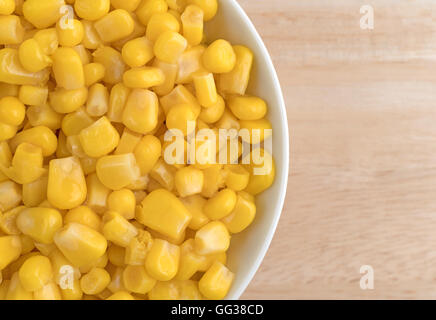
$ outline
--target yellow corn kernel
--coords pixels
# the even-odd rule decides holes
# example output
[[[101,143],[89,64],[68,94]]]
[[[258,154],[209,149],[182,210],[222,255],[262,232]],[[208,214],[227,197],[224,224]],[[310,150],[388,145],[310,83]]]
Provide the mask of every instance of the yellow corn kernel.
[[[141,134],[145,134],[153,130],[157,126],[159,106],[158,100],[156,95],[154,92],[144,89],[136,89],[131,92],[125,105],[122,117],[124,125],[131,130]]]
[[[20,86],[6,83],[0,82],[0,99],[8,96],[17,97],[18,97]]]
[[[57,208],[62,209],[70,209],[78,206],[82,204],[86,198],[87,190],[84,174],[79,161],[76,157],[67,157],[69,158],[55,159],[51,160],[49,166],[49,171],[47,193],[48,201]]]
[[[15,272],[18,272],[19,269],[22,265],[28,258],[32,256],[39,255],[39,253],[35,251],[25,254],[21,255],[19,258],[12,262],[5,268],[2,270],[2,274],[5,279],[10,279]]]
[[[16,149],[20,144],[25,142],[30,143],[41,148],[43,156],[46,157],[52,155],[56,150],[57,144],[57,140],[56,136],[53,131],[48,128],[44,126],[38,126],[20,132],[10,141],[10,145],[13,152],[15,152]]]
[[[126,248],[124,258],[124,263],[129,265],[142,266],[144,265],[146,256],[152,245],[153,241],[151,234],[149,232],[142,230],[138,230],[138,234],[135,238],[134,237]]]
[[[86,294],[93,295],[101,293],[109,284],[111,280],[110,274],[104,269],[100,268],[93,268],[90,272],[84,275],[80,280],[80,284],[82,291]]]
[[[120,154],[133,153],[135,149],[139,142],[141,141],[142,135],[132,131],[125,127],[119,143],[114,153],[116,155]]]
[[[99,46],[103,45],[103,41],[102,41],[94,27],[94,23],[92,21],[82,20],[82,24],[84,29],[84,36],[82,42],[85,48],[92,50],[96,50]]]
[[[174,189],[175,185],[174,177],[176,169],[173,167],[167,164],[164,160],[160,159],[161,160],[158,160],[156,164],[150,172],[150,177],[157,181],[160,185],[169,191],[171,191]]]
[[[26,0],[23,5],[23,13],[26,20],[33,24],[37,29],[43,29],[48,27],[56,23],[60,19],[61,15],[61,7],[66,3],[62,0]]]
[[[177,75],[178,69],[178,65],[176,64],[166,63],[161,61],[157,59],[155,59],[153,63],[153,67],[159,68],[164,74],[165,75],[165,79],[164,83],[160,85],[153,88],[154,92],[160,96],[168,95],[173,89]]]
[[[208,217],[204,214],[203,208],[207,200],[200,195],[194,195],[184,198],[180,199],[184,205],[192,215],[192,218],[188,226],[191,230],[197,230],[204,226],[210,221]]]
[[[0,44],[5,45],[12,45],[21,43],[23,40],[25,31],[22,25],[19,17],[14,15],[5,15],[0,17]]]
[[[82,65],[86,65],[90,63],[91,63],[92,57],[92,53],[81,44],[73,47],[72,48],[79,56],[82,63]]]
[[[0,211],[4,212],[9,210],[17,206],[21,201],[22,197],[22,193],[20,185],[12,181],[9,180],[5,180],[7,181],[0,182]]]
[[[81,21],[74,19],[70,20],[72,21],[68,21],[68,25],[65,25],[66,22],[60,21],[56,24],[56,28],[59,44],[66,47],[73,47],[79,45],[82,41],[84,37],[84,28]]]
[[[68,136],[66,139],[66,145],[68,150],[71,155],[76,157],[80,159],[82,157],[86,157],[86,154],[83,149],[78,135],[71,135],[73,136]]]
[[[65,286],[65,290],[61,287],[60,289],[63,301],[64,300],[82,300],[83,294],[83,292],[80,285],[80,281],[78,280],[73,280],[71,286]]]
[[[266,118],[258,120],[240,120],[240,129],[246,131],[249,135],[241,135],[242,140],[246,142],[251,144],[256,145],[260,143],[269,138],[272,134],[272,125]]]
[[[55,52],[59,45],[56,29],[54,28],[47,28],[49,29],[45,29],[39,30],[34,34],[33,39],[36,40],[43,53],[47,55],[51,55]]]
[[[87,226],[76,223],[70,223],[65,225],[62,229],[57,232],[54,238],[55,243],[59,249],[73,265],[79,267],[88,265],[103,256],[106,251],[107,245],[107,241],[102,234]]]
[[[123,9],[128,11],[131,12],[135,11],[139,5],[141,1],[142,0],[111,0],[111,5],[116,9]]]
[[[200,193],[201,193],[203,186],[204,176],[202,171],[191,167],[180,168],[176,173],[175,178],[175,186],[178,192],[181,197],[185,197]]]
[[[16,223],[16,219],[19,213],[27,207],[24,206],[20,206],[12,209],[2,214],[0,212],[0,231],[2,231],[7,235],[20,235],[21,231],[17,228]]]
[[[170,192],[163,189],[152,191],[142,202],[142,208],[137,214],[137,220],[146,226],[156,231],[172,238],[177,239],[185,230],[190,221],[191,217],[190,214],[181,201]]]
[[[22,251],[21,241],[19,236],[1,236],[0,239],[0,270],[2,270],[12,262],[19,258]]]
[[[178,20],[174,16],[169,13],[165,12],[166,13],[154,13],[150,18],[147,25],[146,37],[153,42],[157,40],[160,35],[166,31],[170,31],[179,32],[180,28],[180,24]]]
[[[216,261],[206,272],[200,280],[199,283],[199,290],[206,298],[216,300],[224,299],[228,292],[230,288],[234,278],[234,274],[221,263]]]
[[[130,14],[133,20],[134,24],[133,32],[129,35],[119,40],[112,43],[111,46],[115,48],[117,50],[121,52],[124,45],[128,42],[139,37],[145,36],[144,35],[146,30],[145,26],[141,24],[137,16],[134,12],[130,12]]]
[[[117,131],[106,117],[103,117],[98,120],[88,127],[82,130],[79,135],[81,144],[86,154],[91,157],[97,158],[108,154],[114,150],[117,146],[119,142],[120,137]],[[100,142],[104,141],[104,143]]]
[[[188,5],[195,5],[201,8],[204,13],[204,21],[208,21],[212,19],[216,14],[218,9],[218,1],[216,0],[186,0]]]
[[[21,85],[19,92],[18,97],[21,102],[27,105],[34,106],[40,106],[44,105],[47,101],[48,95],[48,88],[46,87],[40,87],[27,85],[23,85],[22,87]]]
[[[195,97],[184,85],[179,85],[173,89],[170,93],[160,99],[160,102],[165,113],[168,114],[169,110],[173,107],[182,104],[186,104],[190,106],[195,116],[199,115],[201,111],[201,107],[198,103]]]
[[[97,33],[104,42],[113,42],[124,38],[130,35],[134,30],[134,21],[130,14],[126,10],[122,9],[116,9],[103,17],[99,20],[95,22],[94,26]]]
[[[1,1],[0,2],[0,14],[3,15],[8,15],[12,14],[15,10],[15,1],[13,0],[3,0]]]
[[[96,172],[99,179],[104,185],[110,189],[115,190],[119,190],[131,184],[139,178],[140,174],[140,170],[137,165],[136,160],[133,154],[129,153],[130,154],[104,156],[97,161]]]
[[[250,177],[248,185],[244,191],[245,191],[252,195],[256,195],[262,192],[270,187],[274,181],[275,177],[275,165],[274,160],[270,154],[263,149],[259,150],[253,150],[250,154],[250,159],[243,159],[243,163],[250,163],[245,165],[245,167],[250,173]]]
[[[202,267],[208,263],[208,257],[206,256],[200,255],[195,252],[195,243],[194,239],[187,239],[180,247],[180,260],[179,269],[175,279],[180,280],[187,280],[191,279],[196,272],[201,271]]]
[[[214,220],[218,220],[223,218],[230,214],[233,210],[235,208],[237,197],[234,191],[230,189],[223,189],[207,201],[204,207],[204,212],[210,219]]]
[[[183,36],[178,33],[174,31],[168,30],[170,31],[163,32],[156,40],[154,47],[154,53],[159,60],[169,63],[176,63],[180,56],[184,52],[188,45],[187,41]]]
[[[230,72],[226,73],[220,75],[219,80],[219,84],[218,86],[221,92],[228,94],[235,94],[244,95],[246,91],[248,84],[250,76],[251,69],[253,64],[253,53],[247,48],[243,46],[232,46],[236,56],[236,62],[234,68]]]
[[[91,209],[87,206],[80,206],[70,210],[69,211],[66,215],[65,214],[64,221],[65,224],[73,222],[80,223],[94,229],[98,231],[100,229],[101,221],[100,217]]]
[[[84,66],[85,86],[89,87],[100,81],[104,78],[105,72],[105,68],[102,64],[98,63],[90,63]]]
[[[109,97],[109,93],[107,88],[103,84],[97,83],[90,87],[87,101],[86,106],[86,110],[88,114],[92,116],[97,117],[104,115],[108,111]]]
[[[180,254],[180,248],[176,245],[174,245],[164,240],[159,239],[155,239],[151,248],[147,255],[145,263],[145,267],[148,274],[153,278],[160,281],[168,281],[172,279],[177,274],[179,262]]]
[[[0,140],[7,140],[15,136],[17,130],[24,120],[25,116],[25,106],[20,100],[15,97],[4,97],[0,99]]]
[[[263,118],[266,114],[267,110],[267,106],[264,100],[260,98],[252,96],[231,96],[228,100],[228,105],[233,114],[240,120],[259,120]]]
[[[138,68],[133,68],[126,71],[123,75],[123,81],[124,85],[130,88],[141,88],[145,89],[163,84],[165,77],[164,73],[160,69],[152,67],[142,67]]]
[[[216,104],[210,107],[206,108],[202,108],[199,118],[201,120],[208,124],[216,123],[217,121],[221,119],[224,113],[225,109],[225,103],[223,98],[219,95],[217,95],[217,99],[218,99]]]
[[[44,126],[54,130],[60,129],[63,116],[52,109],[49,104],[45,103],[45,104],[37,106],[32,106],[28,107],[26,112],[27,118],[30,124],[35,127],[38,126]]]
[[[68,90],[61,88],[55,89],[57,90],[49,92],[49,102],[51,106],[56,112],[61,113],[70,113],[75,111],[79,109],[86,101],[88,97],[88,90],[85,86],[81,88],[72,90]]]
[[[203,189],[201,195],[207,198],[211,198],[218,190],[220,188],[224,186],[225,185],[224,180],[225,182],[222,167],[223,166],[219,164],[215,164],[210,167],[203,170],[204,178],[204,182]]]
[[[18,216],[16,220],[17,226],[23,234],[30,236],[34,241],[44,244],[49,244],[53,243],[53,239],[54,235],[62,226],[62,217],[59,211],[55,209],[49,208],[36,207],[34,208],[28,208],[21,211]]]
[[[216,89],[215,81],[212,73],[204,74],[199,74],[194,77],[194,82],[197,98],[199,102],[202,106],[207,108],[215,105],[218,101],[218,97]]]
[[[96,212],[101,214],[106,210],[107,202],[107,198],[110,192],[110,189],[103,185],[98,178],[96,173],[89,174],[86,179],[87,189],[88,191],[86,205]]]
[[[119,267],[124,267],[125,265],[125,261],[124,263],[125,258],[126,248],[125,248],[112,244],[108,249],[107,253],[109,261],[112,265]]]
[[[183,35],[191,46],[195,46],[200,44],[203,38],[203,25],[204,15],[203,11],[200,7],[193,5],[188,5],[181,16],[181,18],[183,29]]]
[[[0,144],[0,166],[9,167],[11,163],[12,155],[9,145],[7,142],[8,141],[1,141]],[[8,180],[7,176],[0,172],[0,182],[2,182]]]
[[[256,213],[256,206],[254,202],[250,201],[239,194],[238,195],[237,202],[235,207],[231,214],[221,220],[226,226],[231,233],[237,233],[241,232],[247,228],[253,221],[255,217]]]
[[[237,57],[234,49],[228,41],[222,39],[218,39],[208,46],[204,53],[202,57],[202,62],[205,68],[209,71],[213,73],[222,74],[231,72],[235,68]],[[251,61],[250,63],[250,69],[251,67]],[[237,76],[235,73],[235,78]]]
[[[49,69],[45,69],[40,71],[36,73],[29,72],[23,68],[19,60],[18,50],[10,48],[5,48],[0,50],[0,81],[10,84],[21,85],[44,85],[49,78]]]
[[[196,281],[188,280],[170,280],[172,281],[161,282],[157,282],[155,286],[148,295],[150,300],[201,300],[202,298],[200,291],[199,293],[198,285]]]
[[[112,211],[108,211],[103,218],[103,224],[102,231],[106,239],[122,247],[127,247],[132,239],[137,235],[137,229],[120,214],[116,212]]]
[[[116,212],[123,216],[125,219],[130,220],[135,217],[135,210],[136,202],[135,197],[132,191],[128,189],[120,189],[122,190],[113,191],[108,197],[108,209]]]
[[[122,122],[122,116],[125,104],[126,104],[128,97],[130,93],[130,89],[126,87],[122,83],[118,83],[112,87],[110,94],[108,111],[107,116],[110,121],[115,122]]]
[[[249,181],[250,174],[243,166],[239,165],[226,165],[224,169],[225,171],[225,180],[226,186],[234,191],[240,191],[244,190],[247,186]]]
[[[36,291],[42,288],[52,280],[53,274],[52,266],[50,261],[46,256],[36,255],[26,260],[19,270],[19,273],[18,273],[21,284],[25,290],[32,292]]]
[[[109,13],[110,7],[110,0],[76,0],[74,6],[75,11],[80,18],[87,20],[94,21],[99,19]]]
[[[65,47],[62,47],[57,49],[53,55],[53,65],[52,69],[56,80],[57,85],[65,89],[69,90],[80,89],[85,85],[83,67],[80,57],[74,49]]]
[[[96,260],[86,265],[80,267],[79,269],[82,274],[90,272],[93,268],[104,268],[107,266],[109,259],[108,261],[108,257],[107,252],[106,253]]]
[[[197,116],[195,114],[190,105],[186,104],[181,104],[173,107],[169,110],[167,114],[166,121],[167,128],[175,133],[179,133],[179,132],[185,136],[190,135],[195,129]]]
[[[63,117],[61,126],[63,133],[67,136],[79,135],[82,130],[92,125],[94,121],[88,113],[83,108],[79,108],[79,109],[71,113],[69,113]]]
[[[129,293],[125,291],[119,291],[113,294],[105,300],[135,300],[135,298]]]
[[[195,250],[198,254],[207,255],[228,251],[227,250],[230,244],[230,236],[228,231],[226,227],[222,222],[218,221],[212,221],[207,224],[197,231],[195,235]]]
[[[151,277],[146,271],[144,266],[133,266],[129,265],[124,269],[123,274],[123,282],[124,286],[128,291],[141,294],[145,294],[151,291],[156,283],[156,280]]]
[[[42,168],[43,164],[43,159],[42,152],[41,148],[28,143],[21,143],[17,148],[15,152],[14,156],[12,160],[12,167],[7,168],[0,166],[0,170],[12,180],[18,183],[23,184],[29,183],[34,181],[40,177],[45,173],[45,169]]]
[[[103,81],[110,84],[115,84],[121,82],[126,69],[126,66],[124,62],[120,53],[116,50],[111,47],[105,46],[99,48],[93,52],[94,62],[102,64],[105,68],[105,75]]]
[[[143,25],[147,26],[152,16],[156,13],[163,13],[167,12],[168,8],[168,6],[165,0],[143,0],[139,5],[136,11],[138,18]]]
[[[122,55],[124,62],[128,65],[133,68],[137,67],[141,67],[148,63],[154,56],[153,49],[153,45],[150,40],[144,37],[140,37],[129,41],[123,46],[122,51]]]
[[[18,272],[15,272],[12,276],[9,284],[7,293],[6,294],[5,300],[33,300],[33,293],[26,290],[25,290],[21,284],[18,274]]]

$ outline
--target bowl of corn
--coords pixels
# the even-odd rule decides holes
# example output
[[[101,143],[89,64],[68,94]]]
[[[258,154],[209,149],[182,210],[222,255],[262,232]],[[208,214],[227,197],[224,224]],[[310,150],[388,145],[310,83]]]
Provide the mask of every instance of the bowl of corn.
[[[286,190],[289,160],[287,119],[279,82],[265,46],[250,21],[235,0],[2,0],[0,4],[0,300],[101,300],[238,299],[256,272],[268,248],[280,216]]]

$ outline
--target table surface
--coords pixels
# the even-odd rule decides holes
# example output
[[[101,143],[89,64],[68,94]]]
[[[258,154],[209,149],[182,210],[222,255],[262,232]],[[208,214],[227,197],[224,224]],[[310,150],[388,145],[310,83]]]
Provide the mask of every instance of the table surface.
[[[362,30],[359,25],[361,0],[355,0],[255,0],[239,0],[261,34],[271,54],[280,78],[286,100],[291,140],[291,164],[287,197],[281,220],[269,251],[254,279],[242,297],[246,299],[275,299],[436,298],[436,19],[436,2],[431,0],[372,0],[375,17],[374,30]],[[371,265],[374,271],[374,290],[360,289],[361,265]]]

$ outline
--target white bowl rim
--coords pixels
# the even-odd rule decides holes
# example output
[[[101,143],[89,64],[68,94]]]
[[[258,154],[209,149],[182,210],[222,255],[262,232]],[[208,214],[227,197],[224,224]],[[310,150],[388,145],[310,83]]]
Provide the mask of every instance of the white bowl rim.
[[[281,194],[278,196],[279,202],[277,209],[274,213],[271,226],[265,236],[264,244],[258,253],[254,263],[250,266],[249,271],[246,275],[244,283],[233,291],[226,299],[233,300],[239,299],[249,285],[260,266],[269,248],[277,227],[281,215],[283,210],[286,195],[289,171],[289,131],[287,114],[283,94],[278,76],[270,55],[262,39],[254,25],[244,10],[236,0],[226,0],[231,3],[239,15],[250,30],[260,47],[261,52],[273,80],[274,86],[274,93],[277,97],[279,102],[278,106],[282,123],[282,132],[278,133],[282,135],[284,141],[283,150],[283,162],[282,175],[281,184],[279,188]]]

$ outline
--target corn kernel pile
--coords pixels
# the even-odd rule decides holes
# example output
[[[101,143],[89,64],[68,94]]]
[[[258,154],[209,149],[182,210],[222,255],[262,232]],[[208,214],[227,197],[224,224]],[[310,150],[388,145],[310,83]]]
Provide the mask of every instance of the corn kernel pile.
[[[162,155],[169,144],[163,137],[167,130],[180,129],[186,137],[190,133],[186,123],[194,120],[196,129],[270,129],[271,125],[265,118],[268,106],[261,98],[246,95],[254,55],[248,48],[219,39],[206,46],[202,26],[216,15],[218,7],[217,0],[0,0],[0,300],[43,299],[140,299],[223,299],[229,291],[235,275],[226,267],[226,252],[230,245],[231,234],[242,232],[252,223],[256,213],[255,196],[272,185],[275,173],[273,160],[268,172],[256,176],[252,171],[261,164],[168,164]],[[260,146],[266,136],[248,137],[248,143]]]

